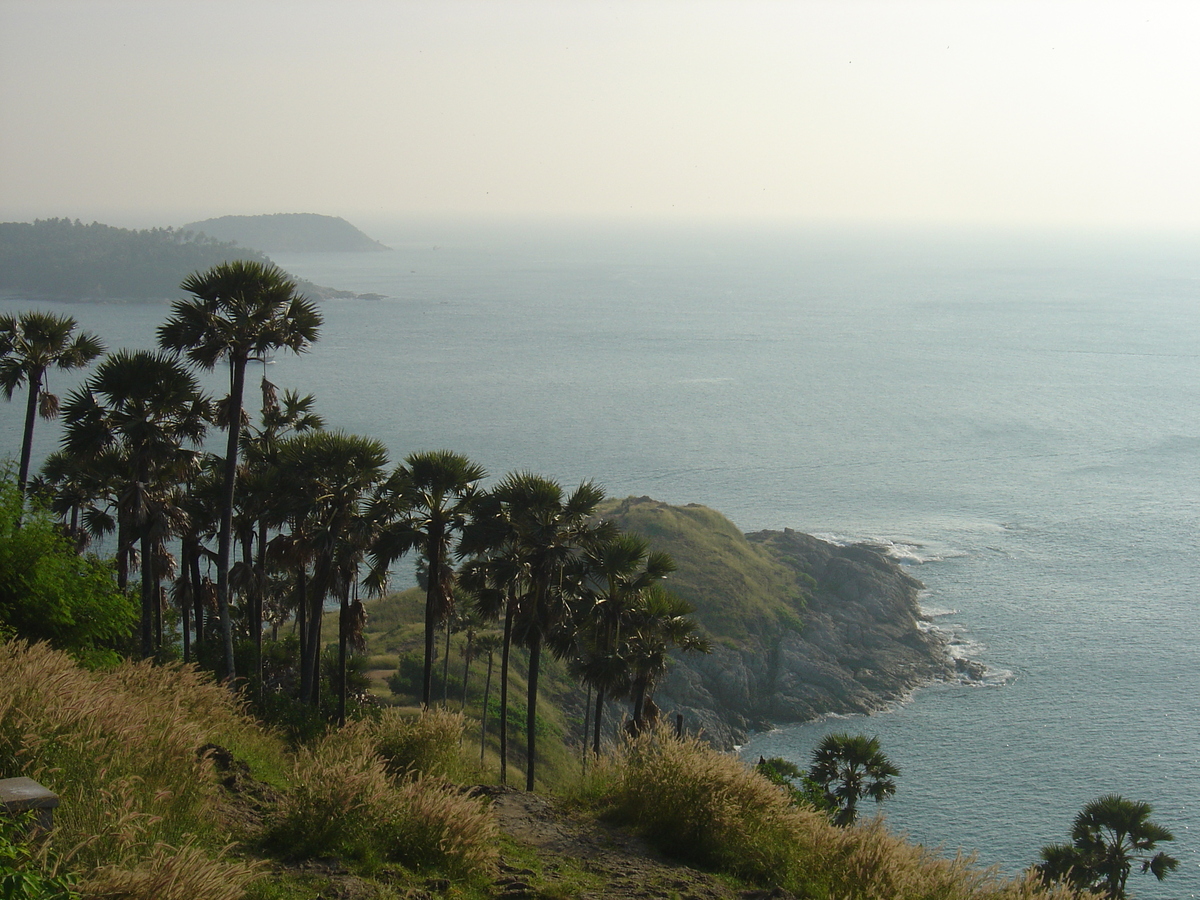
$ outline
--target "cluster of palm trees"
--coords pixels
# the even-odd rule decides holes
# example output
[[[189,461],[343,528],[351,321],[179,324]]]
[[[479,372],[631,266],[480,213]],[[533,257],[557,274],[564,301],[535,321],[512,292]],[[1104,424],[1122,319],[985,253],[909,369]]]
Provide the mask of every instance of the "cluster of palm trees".
[[[606,700],[628,697],[634,705],[633,728],[645,725],[652,690],[673,648],[705,650],[687,604],[662,589],[661,581],[674,569],[669,558],[596,516],[604,492],[588,481],[569,493],[551,478],[515,472],[484,489],[485,469],[452,451],[418,452],[390,469],[386,447],[372,438],[328,430],[312,411],[313,397],[278,391],[263,377],[259,415],[249,416],[244,406],[247,365],[283,348],[301,354],[317,339],[322,317],[284,272],[260,262],[234,261],[192,275],[180,286],[191,298],[177,301],[158,333],[160,350],[111,352],[62,405],[63,438],[31,487],[46,496],[81,549],[95,535],[116,534],[117,581],[127,589],[131,569],[140,571],[140,651],[147,658],[163,648],[167,582],[180,615],[183,658],[195,658],[203,646],[223,677],[248,676],[261,686],[264,625],[294,624],[300,647],[296,696],[316,706],[321,689],[322,619],[328,601],[338,603],[339,720],[346,717],[347,655],[361,643],[364,615],[358,587],[382,594],[396,561],[413,554],[426,595],[422,703],[429,707],[436,636],[462,605],[498,623],[501,664],[499,733],[502,779],[506,778],[508,677],[512,646],[528,650],[527,789],[533,789],[539,671],[544,651],[569,661],[571,671],[596,695],[593,745],[597,747]],[[26,489],[35,408],[52,417],[59,404],[44,388],[47,370],[85,367],[104,352],[103,345],[69,318],[34,312],[0,318],[0,383],[9,399],[21,384],[29,387],[29,408],[22,447],[21,486]],[[223,362],[229,367],[229,393],[216,401],[202,391],[192,367],[210,370]],[[236,672],[235,637],[253,643],[256,672]],[[224,457],[203,452],[204,440],[212,426],[226,431]]]

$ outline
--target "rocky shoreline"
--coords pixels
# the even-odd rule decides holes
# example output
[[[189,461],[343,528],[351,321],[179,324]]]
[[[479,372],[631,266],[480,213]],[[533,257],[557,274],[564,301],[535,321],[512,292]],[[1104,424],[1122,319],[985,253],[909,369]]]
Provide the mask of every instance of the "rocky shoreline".
[[[917,599],[924,585],[881,551],[867,544],[839,545],[789,529],[746,534],[748,542],[762,545],[812,586],[801,627],[739,645],[716,642],[711,654],[679,656],[654,695],[658,706],[671,722],[681,713],[688,730],[701,730],[715,746],[730,749],[746,740],[751,731],[770,729],[777,724],[803,722],[831,714],[864,714],[878,711],[905,699],[918,687],[940,681],[980,678],[983,670],[978,665],[949,655],[949,637],[929,627]]]

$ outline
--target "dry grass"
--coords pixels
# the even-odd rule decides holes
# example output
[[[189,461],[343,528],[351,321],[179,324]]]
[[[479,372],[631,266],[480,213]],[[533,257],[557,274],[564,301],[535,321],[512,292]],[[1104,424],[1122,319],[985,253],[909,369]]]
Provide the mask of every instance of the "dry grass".
[[[329,734],[313,748],[299,750],[290,780],[292,786],[264,830],[264,844],[274,851],[290,858],[340,855],[368,864],[384,860],[395,861],[415,869],[437,871],[467,879],[490,875],[496,856],[496,826],[492,814],[480,803],[439,778],[417,774],[410,764],[400,768],[403,777],[393,777],[384,758],[376,751],[375,732],[379,724],[359,722]]]
[[[30,776],[58,794],[62,802],[56,814],[55,843],[63,865],[82,874],[84,893],[131,898],[186,897],[192,900],[223,899],[247,881],[248,867],[205,852],[204,845],[217,843],[218,836],[203,832],[217,792],[209,761],[196,752],[217,733],[228,739],[254,728],[229,692],[189,668],[126,663],[106,672],[94,673],[78,668],[69,657],[44,645],[16,641],[0,645],[0,772]],[[190,885],[185,893],[168,893],[162,883]]]
[[[460,749],[465,727],[465,717],[460,713],[442,709],[425,709],[414,715],[405,713],[395,708],[388,708],[368,726],[376,750],[384,759],[389,773],[398,776],[424,775],[458,779],[463,773],[463,761]]]
[[[602,799],[612,817],[637,825],[666,852],[765,885],[777,885],[806,897],[845,900],[1024,900],[1068,900],[1075,896],[1066,890],[1046,891],[1034,879],[1007,880],[977,868],[969,858],[944,859],[888,833],[881,820],[853,828],[836,828],[815,810],[791,805],[785,792],[732,756],[717,752],[696,738],[676,739],[666,730],[634,740],[594,770],[587,792]]]

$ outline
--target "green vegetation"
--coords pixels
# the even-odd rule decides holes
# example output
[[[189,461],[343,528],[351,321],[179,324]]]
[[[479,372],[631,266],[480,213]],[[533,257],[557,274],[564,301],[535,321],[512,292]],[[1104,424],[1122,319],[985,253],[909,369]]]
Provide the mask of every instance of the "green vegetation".
[[[1135,865],[1140,864],[1142,874],[1149,872],[1162,882],[1180,863],[1163,851],[1153,852],[1159,843],[1173,841],[1174,837],[1167,829],[1148,820],[1153,808],[1148,803],[1128,800],[1116,794],[1108,794],[1088,803],[1076,817],[1071,834],[1072,844],[1054,844],[1043,847],[1037,871],[1047,883],[1064,883],[1078,889],[1095,891],[1112,900],[1125,900],[1127,878]]]
[[[814,750],[810,775],[815,784],[821,788],[828,804],[835,809],[833,820],[836,825],[845,826],[853,824],[857,818],[857,807],[859,800],[869,797],[878,803],[895,794],[896,788],[894,779],[900,772],[881,751],[878,738],[838,732],[826,735]]]
[[[25,509],[17,486],[10,472],[0,472],[0,637],[19,635],[27,639],[47,641],[92,666],[116,663],[120,659],[117,651],[126,647],[137,616],[131,600],[117,587],[111,562],[90,554],[80,555],[58,526],[53,516],[35,503]]]

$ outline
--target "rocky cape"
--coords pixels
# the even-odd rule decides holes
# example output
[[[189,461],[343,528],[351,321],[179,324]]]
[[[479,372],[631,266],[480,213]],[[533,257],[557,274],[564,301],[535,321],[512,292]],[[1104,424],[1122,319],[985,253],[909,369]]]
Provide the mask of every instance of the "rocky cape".
[[[646,498],[629,498],[613,515],[623,527],[648,534],[655,548],[673,554],[681,569],[669,586],[690,601],[713,646],[711,654],[679,654],[655,692],[655,702],[670,722],[681,713],[688,730],[701,729],[715,745],[726,748],[745,742],[750,731],[837,714],[870,714],[902,700],[919,686],[939,681],[978,678],[983,674],[980,665],[950,657],[947,636],[933,628],[917,602],[923,584],[877,548],[866,544],[840,545],[788,529],[742,535],[723,517],[703,507],[671,507]],[[734,573],[713,590],[682,574],[694,568],[686,557],[698,553],[711,557],[717,550],[698,547],[688,521],[718,525],[719,566]],[[754,583],[753,576],[765,566],[777,567],[770,578]]]

